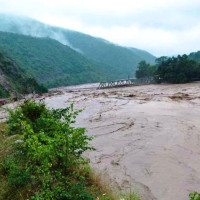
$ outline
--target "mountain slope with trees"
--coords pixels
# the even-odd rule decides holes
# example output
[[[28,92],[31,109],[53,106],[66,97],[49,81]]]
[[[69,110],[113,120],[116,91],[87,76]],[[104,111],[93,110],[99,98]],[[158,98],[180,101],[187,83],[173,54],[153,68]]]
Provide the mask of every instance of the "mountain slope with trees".
[[[154,64],[155,62],[156,57],[149,53],[149,52],[135,48],[131,48],[133,47],[129,48],[131,51],[139,57],[142,59],[140,60],[145,60],[147,62],[151,64]]]
[[[106,77],[97,67],[82,55],[72,49],[71,48],[60,43],[58,41],[47,38],[33,38],[33,37],[9,33],[0,32],[0,47],[14,59],[20,66],[24,70],[35,78],[38,82],[43,84],[48,87],[54,87],[66,85],[70,85],[77,84],[100,81]]]
[[[115,78],[115,79],[126,78],[131,75],[134,73],[132,72],[136,70],[136,68],[137,64],[142,60],[146,60],[147,62],[154,63],[155,59],[155,57],[151,55],[151,59],[147,58],[144,54],[140,53],[142,51],[139,50],[135,52],[129,48],[120,46],[99,38],[92,37],[88,35],[77,32],[71,31],[64,31],[63,29],[63,34],[74,48],[78,49],[81,52],[87,57],[93,60],[99,64],[102,64],[102,69],[109,74],[113,74]]]
[[[139,49],[124,47],[111,43],[103,39],[99,38],[93,37],[89,35],[67,29],[50,26],[29,18],[9,15],[5,15],[1,14],[0,17],[1,24],[0,25],[0,31],[16,33],[36,37],[44,37],[54,39],[65,45],[70,47],[90,60],[97,65],[99,70],[107,74],[109,79],[113,79],[126,78],[129,76],[131,76],[136,69],[138,63],[142,60],[153,64],[155,60],[155,57],[149,53]]]
[[[9,97],[13,92],[16,94],[26,94],[34,92],[40,93],[47,92],[46,88],[38,84],[35,79],[30,76],[29,76],[9,57],[1,50],[0,51],[0,98],[2,98]]]

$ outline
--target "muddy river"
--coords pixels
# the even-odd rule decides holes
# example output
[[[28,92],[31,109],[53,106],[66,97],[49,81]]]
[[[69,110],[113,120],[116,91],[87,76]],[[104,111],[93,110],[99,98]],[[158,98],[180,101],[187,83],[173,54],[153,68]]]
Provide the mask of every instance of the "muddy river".
[[[108,181],[111,186],[117,190],[130,190],[130,188],[138,192],[144,200],[188,200],[188,194],[192,191],[200,191],[200,83],[190,83],[192,84],[172,85],[152,85],[96,90],[96,84],[56,89],[51,91],[58,94],[46,98],[47,106],[56,108],[68,106],[69,102],[74,102],[76,109],[84,108],[84,110],[79,116],[77,120],[77,125],[87,128],[87,134],[94,137],[92,144],[96,149],[96,151],[85,154],[91,161],[91,166],[95,169]]]

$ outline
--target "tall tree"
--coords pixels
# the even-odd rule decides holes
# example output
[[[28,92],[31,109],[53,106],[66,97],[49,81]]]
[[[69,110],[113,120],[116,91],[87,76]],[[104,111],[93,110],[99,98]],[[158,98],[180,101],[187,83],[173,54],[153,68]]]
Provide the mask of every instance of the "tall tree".
[[[146,63],[144,60],[142,61],[138,64],[138,67],[136,71],[136,78],[141,78],[148,77],[149,76],[149,72],[150,64]]]

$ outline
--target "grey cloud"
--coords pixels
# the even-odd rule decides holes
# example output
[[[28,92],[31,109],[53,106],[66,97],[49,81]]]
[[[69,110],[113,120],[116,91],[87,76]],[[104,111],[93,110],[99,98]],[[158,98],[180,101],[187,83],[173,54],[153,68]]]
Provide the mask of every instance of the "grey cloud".
[[[62,32],[62,30],[58,31],[54,31],[54,30],[55,29],[48,25],[46,25],[37,21],[33,19],[21,16],[8,14],[0,14],[0,31],[6,31],[16,33],[21,33],[25,35],[36,37],[49,37],[52,39],[54,39],[65,45],[66,45],[79,52],[81,53],[83,52],[79,49],[73,47],[69,42],[66,37]]]
[[[127,12],[120,12],[120,9],[116,11],[110,12],[107,8],[108,4],[105,4],[105,10],[96,6],[88,6],[86,2],[84,8],[66,3],[69,1],[59,1],[53,0],[49,2],[46,0],[0,0],[0,12],[7,12],[17,14],[23,14],[50,24],[62,26],[71,29],[70,25],[74,23],[78,25],[73,26],[73,29],[110,40],[112,42],[116,42],[119,44],[132,46],[148,50],[157,55],[164,54],[168,55],[197,50],[200,49],[200,40],[198,36],[200,27],[200,1],[196,0],[175,0],[173,1],[169,0],[170,4],[163,0],[158,2],[165,2],[164,4],[160,5],[155,4],[156,0],[148,0],[145,2],[154,2],[154,4],[148,3],[148,8],[143,0],[144,6],[139,9],[128,9]],[[30,27],[31,31],[34,36],[45,36],[38,26]],[[67,40],[63,39],[62,33],[56,33],[52,32],[51,37],[69,45]],[[116,28],[120,30],[120,33],[112,30]],[[140,0],[132,0],[133,4],[138,2]],[[56,19],[52,22],[50,19]],[[110,4],[108,6],[116,6]],[[0,21],[0,25],[4,24]],[[145,35],[144,32],[148,32]]]
[[[175,30],[182,30],[190,28],[199,24],[200,24],[200,12],[197,12],[197,10],[200,10],[200,4],[198,8],[195,7],[196,12],[193,12],[192,8],[183,12],[181,11],[183,10],[178,10],[171,8],[166,8],[163,10],[159,10],[155,12],[155,10],[152,10],[144,12],[134,13],[135,12],[124,14],[126,15],[118,15],[114,13],[106,13],[102,12],[92,11],[85,13],[84,11],[81,13],[73,13],[73,15],[68,14],[67,12],[63,13],[62,17],[73,17],[73,16],[80,21],[88,26],[98,26],[102,27],[107,28],[114,26],[126,27],[129,26],[136,25],[140,27],[144,27],[161,28],[168,30],[172,29]]]

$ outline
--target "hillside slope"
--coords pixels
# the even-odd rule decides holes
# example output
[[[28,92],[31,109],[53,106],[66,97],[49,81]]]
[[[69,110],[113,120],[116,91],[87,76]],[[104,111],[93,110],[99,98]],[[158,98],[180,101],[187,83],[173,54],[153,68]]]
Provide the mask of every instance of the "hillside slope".
[[[144,60],[148,63],[153,64],[155,63],[155,59],[157,59],[153,56],[151,56],[153,55],[149,53],[149,52],[135,48],[130,47],[129,49],[135,54],[139,57],[142,59],[140,60]]]
[[[9,33],[0,32],[0,47],[4,49],[5,52],[9,53],[15,61],[19,64],[21,68],[34,77],[38,82],[43,84],[48,87],[55,87],[59,86],[85,83],[99,81],[103,80],[105,77],[102,72],[95,67],[90,61],[80,54],[69,47],[62,44],[55,40],[47,38],[33,38],[33,37]]]
[[[2,98],[9,97],[12,92],[19,94],[25,94],[33,92],[33,91],[38,92],[46,92],[47,90],[42,86],[37,83],[31,76],[27,76],[23,70],[21,70],[17,64],[1,50],[0,51],[0,98]]]
[[[193,52],[188,55],[189,58],[195,61],[200,63],[200,51],[196,51],[198,52]]]
[[[15,33],[26,35],[30,35],[36,37],[48,37],[56,40],[65,45],[68,45],[76,51],[82,54],[90,60],[94,61],[100,67],[102,71],[109,75],[112,74],[112,78],[116,79],[119,78],[126,78],[133,75],[136,69],[138,62],[144,60],[153,64],[155,60],[154,56],[148,53],[138,49],[119,46],[100,38],[93,37],[89,35],[78,32],[56,27],[46,25],[35,20],[29,18],[16,16],[6,15],[0,14],[0,30]]]

